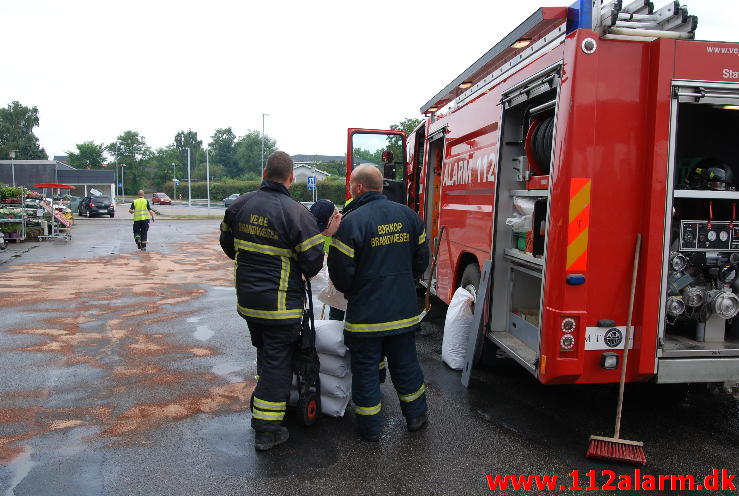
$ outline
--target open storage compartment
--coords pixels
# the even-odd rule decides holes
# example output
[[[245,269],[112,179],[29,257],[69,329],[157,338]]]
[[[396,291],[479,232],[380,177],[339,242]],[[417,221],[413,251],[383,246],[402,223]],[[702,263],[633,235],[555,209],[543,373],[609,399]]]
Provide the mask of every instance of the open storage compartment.
[[[739,127],[739,87],[730,84],[680,83],[673,92],[672,140],[668,195],[662,293],[660,356],[667,359],[695,359],[701,357],[739,357],[739,221],[737,217],[739,200],[739,144],[736,132]],[[695,361],[696,367],[675,369],[676,360],[668,360],[670,375],[661,382],[711,380],[710,376],[723,377],[721,367],[737,367],[734,360]],[[715,368],[705,376],[706,366]]]
[[[553,67],[509,89],[503,96],[503,109],[501,141],[497,178],[496,205],[494,223],[494,282],[489,337],[508,354],[532,372],[536,373],[541,338],[542,298],[550,188],[549,176],[551,167],[559,83],[559,67]]]

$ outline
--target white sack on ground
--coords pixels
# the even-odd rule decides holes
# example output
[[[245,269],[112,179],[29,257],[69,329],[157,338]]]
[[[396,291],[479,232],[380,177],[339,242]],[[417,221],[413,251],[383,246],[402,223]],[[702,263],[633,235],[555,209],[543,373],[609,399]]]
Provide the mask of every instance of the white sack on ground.
[[[327,286],[319,293],[319,300],[325,304],[343,311],[346,311],[347,305],[347,301],[343,294],[336,289],[330,279]]]
[[[448,308],[445,321],[442,345],[442,360],[451,368],[457,370],[463,369],[465,363],[468,339],[469,333],[472,326],[473,318],[472,306],[474,302],[474,297],[470,292],[465,289],[460,287],[455,292]]]
[[[321,394],[325,396],[331,396],[339,398],[347,398],[351,393],[351,382],[352,384],[351,374],[347,374],[344,378],[340,378],[321,373],[319,373],[321,388]]]
[[[344,357],[348,349],[344,343],[343,328],[344,324],[342,321],[322,320],[315,320],[316,334],[316,350],[320,353],[342,357]]]
[[[344,357],[319,353],[320,367],[320,372],[332,376],[341,378],[345,376],[349,373],[350,369],[349,355],[348,354]]]
[[[345,398],[337,398],[323,394],[321,397],[321,409],[323,414],[333,417],[343,417],[350,400],[349,395]]]

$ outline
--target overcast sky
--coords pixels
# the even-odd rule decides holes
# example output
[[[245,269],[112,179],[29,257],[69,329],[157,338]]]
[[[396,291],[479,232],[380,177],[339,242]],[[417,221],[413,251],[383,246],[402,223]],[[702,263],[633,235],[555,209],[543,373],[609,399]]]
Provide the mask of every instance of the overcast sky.
[[[0,0],[3,46],[0,91],[0,106],[16,100],[39,109],[40,127],[35,131],[49,156],[63,154],[85,140],[108,144],[126,129],[140,132],[154,149],[172,143],[177,130],[193,129],[206,145],[215,128],[231,126],[238,136],[262,127],[262,113],[267,113],[264,130],[288,153],[344,155],[347,127],[385,127],[406,117],[418,117],[420,107],[540,6],[560,6],[569,3],[549,0],[423,1],[326,1],[130,0],[124,1],[84,0]],[[690,13],[699,15],[698,39],[739,40],[736,25],[737,0],[695,0],[688,2]],[[666,1],[654,0],[658,8]]]

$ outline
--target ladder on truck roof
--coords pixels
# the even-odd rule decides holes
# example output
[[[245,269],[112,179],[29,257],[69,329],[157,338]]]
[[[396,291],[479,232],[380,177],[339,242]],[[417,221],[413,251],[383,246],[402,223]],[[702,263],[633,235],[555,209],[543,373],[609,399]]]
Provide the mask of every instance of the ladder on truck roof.
[[[603,38],[650,41],[656,38],[693,39],[698,23],[698,16],[690,15],[686,6],[681,6],[679,0],[672,1],[660,9],[655,10],[652,2],[648,0],[641,0],[631,1],[626,4],[621,0],[613,0],[602,4],[600,10],[593,13],[592,29],[600,33]]]
[[[454,110],[480,95],[510,73],[513,69],[524,64],[562,42],[567,34],[577,29],[586,28],[598,32],[603,38],[636,41],[651,41],[658,38],[693,39],[698,22],[697,17],[688,14],[687,7],[681,6],[679,0],[674,0],[656,11],[651,0],[579,0],[569,7],[556,7],[540,8],[420,108],[421,114],[432,115],[448,105],[453,104],[450,110]]]

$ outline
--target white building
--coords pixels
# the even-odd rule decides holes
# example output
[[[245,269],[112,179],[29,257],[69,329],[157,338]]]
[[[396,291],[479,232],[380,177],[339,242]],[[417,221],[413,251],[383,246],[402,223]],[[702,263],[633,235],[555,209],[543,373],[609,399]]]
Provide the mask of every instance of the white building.
[[[317,182],[321,181],[331,175],[326,172],[304,163],[295,163],[294,170],[295,182],[307,182],[307,177],[312,176],[316,176],[316,180]]]

